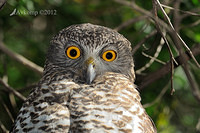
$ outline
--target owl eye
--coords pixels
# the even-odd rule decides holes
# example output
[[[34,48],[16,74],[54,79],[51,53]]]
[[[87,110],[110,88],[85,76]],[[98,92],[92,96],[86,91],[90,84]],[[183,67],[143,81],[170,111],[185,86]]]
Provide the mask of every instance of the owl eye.
[[[102,56],[102,58],[106,61],[110,62],[115,60],[116,58],[116,52],[113,50],[108,50],[104,52]]]
[[[71,59],[78,59],[76,58],[80,57],[80,49],[78,47],[74,46],[71,46],[67,48],[66,51],[66,55]]]

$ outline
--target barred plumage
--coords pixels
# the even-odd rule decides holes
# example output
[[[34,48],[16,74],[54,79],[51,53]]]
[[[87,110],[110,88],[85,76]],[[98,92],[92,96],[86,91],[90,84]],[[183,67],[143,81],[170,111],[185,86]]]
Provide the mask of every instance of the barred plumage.
[[[82,24],[78,25],[74,25],[60,31],[53,39],[49,48],[43,76],[38,85],[31,93],[23,105],[15,122],[15,124],[11,132],[61,132],[78,133],[82,132],[89,133],[134,133],[155,133],[156,131],[153,123],[145,111],[140,102],[141,99],[136,87],[133,83],[135,78],[133,66],[134,67],[131,51],[131,47],[130,42],[118,33],[108,28],[90,24]],[[70,56],[66,56],[66,50],[71,46],[76,47],[73,51],[67,52],[76,57],[77,53],[80,52],[80,57],[70,59]],[[105,56],[108,60],[101,56],[104,52],[109,50],[114,51]],[[112,54],[116,54],[116,58],[113,58]]]

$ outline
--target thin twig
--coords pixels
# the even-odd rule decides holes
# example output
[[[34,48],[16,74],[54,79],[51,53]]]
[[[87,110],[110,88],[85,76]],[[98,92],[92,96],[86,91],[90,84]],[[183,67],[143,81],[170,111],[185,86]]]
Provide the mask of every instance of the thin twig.
[[[163,65],[167,64],[166,63],[158,59],[157,58],[147,54],[143,52],[142,51],[142,55],[144,55],[144,56],[154,60],[155,61]]]
[[[148,108],[148,107],[152,106],[161,100],[164,94],[165,94],[169,87],[169,83],[167,83],[160,93],[156,98],[156,99],[149,103],[144,104],[143,106],[144,108]]]
[[[189,11],[192,12],[199,13],[200,12],[200,8],[198,6],[197,8],[193,8],[193,9]],[[189,14],[183,14],[179,17],[182,19],[185,19],[187,17],[192,16]]]
[[[156,34],[158,32],[155,30],[153,31],[149,34],[142,40],[137,44],[133,47],[132,51],[132,55],[133,54],[140,48],[142,44],[148,40],[150,38]]]
[[[140,13],[145,15],[149,17],[154,20],[155,18],[154,19],[155,16],[151,13],[153,12],[148,11],[143,8],[142,8],[139,6],[133,1],[129,2],[131,1],[123,0],[113,0],[116,2],[129,7],[137,11],[137,12],[141,12]],[[162,20],[159,18],[158,17],[157,22],[161,25],[166,29],[171,31],[170,27]]]
[[[7,89],[4,89],[8,92],[11,92],[12,93],[19,98],[24,101],[26,100],[26,98],[14,89],[11,87],[0,78],[0,84],[1,84]]]
[[[153,2],[153,9],[155,10],[153,10],[155,17],[154,21],[155,20],[156,27],[158,31],[161,35],[163,39],[167,46],[168,50],[170,54],[171,59],[177,64],[176,59],[175,61],[174,56],[171,49],[167,39],[166,38],[166,32],[163,33],[160,27],[160,23],[159,25],[158,20],[159,19],[157,15],[157,8],[156,4],[157,4],[155,0],[153,0],[152,4]]]
[[[196,126],[197,133],[198,132],[200,132],[200,118],[199,116],[198,122]]]
[[[113,0],[121,4],[128,6],[141,13],[146,15],[147,16],[148,16],[153,19],[156,23],[159,23],[155,25],[158,26],[158,24],[163,26],[165,29],[170,31],[171,32],[172,30],[166,23],[159,18],[154,15],[150,12],[140,7],[134,2],[133,1],[131,2],[124,0]],[[174,57],[170,48],[168,42],[166,38],[163,34],[164,33],[160,32],[162,34],[163,38],[165,41],[168,47],[170,54],[171,55],[174,62],[176,63],[176,60],[175,62]],[[156,28],[159,29],[161,28]],[[153,9],[155,10],[155,8]],[[153,12],[155,13],[155,11]]]
[[[137,70],[136,69],[136,74],[140,74],[145,70],[151,66],[158,56],[161,51],[162,48],[164,44],[164,42],[161,38],[160,44],[157,48],[155,53],[153,57],[153,59],[152,57],[148,63],[147,63],[141,68]]]
[[[194,27],[200,25],[200,19],[186,26],[182,26],[178,27],[178,30],[186,28]]]
[[[1,0],[0,3],[0,10],[3,8],[6,3],[7,0]]]
[[[192,58],[196,64],[199,69],[200,67],[200,65],[194,56],[190,49],[184,41],[180,36],[175,30],[175,29],[172,24],[169,17],[168,16],[161,5],[159,1],[160,0],[156,0],[157,3],[161,10],[164,15],[164,17],[165,17],[167,21],[170,26],[170,28],[171,28],[173,32],[178,38],[182,43],[183,45],[187,50]]]
[[[38,86],[38,83],[33,83],[33,84],[26,86],[22,88],[16,89],[19,91],[17,92],[21,92],[20,93],[25,91],[29,91]]]
[[[172,95],[175,90],[173,86],[173,81],[174,67],[174,62],[175,62],[177,66],[177,63],[175,59],[174,60],[174,56],[171,49],[169,44],[168,41],[165,36],[166,36],[166,32],[163,33],[161,30],[159,23],[157,21],[158,18],[157,13],[157,5],[156,7],[157,3],[155,0],[152,0],[155,18],[155,21],[156,27],[159,32],[162,36],[164,40],[167,45],[168,50],[170,54],[170,62],[171,76],[171,80],[170,78],[171,84],[171,93]]]
[[[198,86],[192,74],[189,69],[188,64],[184,64],[183,67],[183,69],[186,75],[191,87],[190,87],[192,91],[193,96],[194,96],[199,103],[200,105],[200,92],[198,88]]]
[[[16,99],[13,93],[9,93],[9,97],[11,105],[14,110],[12,110],[16,113],[18,112],[15,110],[17,106]]]
[[[141,81],[143,82],[140,82],[139,87],[141,89],[145,88],[145,87],[154,82],[162,77],[163,77],[170,72],[171,63],[169,62],[161,68],[156,71],[151,73],[146,76],[141,76],[143,77],[138,78],[138,81]],[[200,44],[196,44],[195,47],[194,47],[191,49],[194,55],[195,56],[200,55]],[[178,65],[175,64],[174,67],[175,68],[183,64],[180,60],[180,56],[179,56],[174,59],[177,61]],[[188,61],[190,58],[191,60],[191,58],[188,53],[187,51],[184,53],[186,57],[185,60],[186,61]]]
[[[159,1],[157,0],[156,1],[161,9],[161,10],[166,18],[170,26],[168,26],[165,22],[158,18],[155,19],[154,17],[156,16],[152,15],[152,13],[140,7],[133,1],[132,2],[124,0],[114,0],[115,2],[128,6],[141,13],[147,16],[148,16],[154,20],[160,25],[170,32],[174,33],[177,37],[178,35],[178,37],[184,46],[187,50],[190,55],[194,61],[196,65],[200,68],[200,64],[197,61],[193,55],[191,51],[184,41],[183,40],[175,30],[172,24],[171,23],[169,18],[165,12],[162,6],[161,6]]]
[[[179,42],[182,42],[179,37],[180,37],[177,30],[176,34],[177,32],[178,36],[172,36],[173,39],[175,43],[174,43],[176,47],[179,52],[180,56],[180,60],[182,63],[183,64],[182,67],[185,73],[190,85],[190,88],[194,97],[195,99],[196,97],[196,99],[200,104],[200,92],[198,88],[197,81],[196,83],[195,79],[190,71],[189,65],[188,64],[186,60],[185,62],[185,58],[187,58],[183,51],[182,47],[181,46],[182,43]],[[180,4],[180,1],[176,1],[175,5],[174,3],[175,8],[179,8]],[[174,12],[174,16],[175,18],[179,18],[180,14],[179,16],[179,12],[175,11]],[[179,20],[176,24],[175,22],[175,28],[173,29],[178,29],[180,21]],[[191,55],[191,53],[193,52],[189,51],[188,50],[190,57]],[[198,67],[198,63],[197,61],[197,65]],[[194,58],[193,60],[195,61]]]
[[[9,133],[9,132],[0,120],[0,128],[2,129],[3,133]]]
[[[114,29],[114,30],[119,31],[124,28],[134,23],[142,20],[148,17],[146,16],[138,16],[140,17],[136,17],[127,21],[124,22],[115,28]]]
[[[42,75],[43,71],[43,68],[39,66],[27,59],[21,55],[12,51],[5,46],[1,41],[0,44],[0,50],[15,60],[29,68],[34,71],[41,75]]]
[[[0,96],[0,100],[7,113],[10,118],[13,123],[14,121],[14,119],[10,111],[7,106],[1,98]]]
[[[170,66],[171,70],[171,80],[170,78],[171,84],[171,94],[172,96],[175,91],[173,84],[173,80],[174,72],[174,63],[171,57],[170,61],[171,67]]]
[[[175,10],[189,15],[196,16],[200,16],[200,14],[194,12],[181,10],[179,9],[174,8],[163,4],[160,4],[161,6],[167,8],[171,10]]]

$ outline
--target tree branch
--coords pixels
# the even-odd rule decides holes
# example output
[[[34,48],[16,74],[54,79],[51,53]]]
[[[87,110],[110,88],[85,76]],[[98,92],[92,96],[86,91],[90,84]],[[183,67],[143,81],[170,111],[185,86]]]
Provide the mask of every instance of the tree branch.
[[[156,35],[157,31],[155,30],[154,29],[151,33],[144,37],[145,38],[138,43],[132,48],[132,54],[134,54],[141,46],[143,44],[150,38],[155,35]]]
[[[14,119],[8,107],[4,102],[1,97],[0,100],[3,106],[6,111],[12,122],[14,122]]]
[[[0,11],[6,3],[7,0],[1,0],[0,3]]]
[[[0,127],[4,133],[9,133],[9,132],[0,120]]]
[[[163,96],[166,92],[168,90],[169,84],[170,83],[167,83],[160,93],[156,98],[156,100],[155,98],[152,102],[144,104],[143,107],[145,108],[149,108],[147,107],[153,106],[153,105],[161,100]]]
[[[149,62],[147,63],[142,67],[137,70],[136,69],[136,74],[142,74],[143,70],[144,71],[152,65],[155,60],[156,62],[158,55],[159,57],[159,54],[161,51],[164,44],[164,41],[161,37],[160,43],[157,48],[155,53],[154,54],[153,58],[152,56]],[[142,53],[143,55],[147,55],[143,52]]]
[[[177,21],[174,21],[174,27],[170,26],[175,30],[173,31],[176,31],[177,36],[172,36],[172,37],[174,41],[174,43],[176,47],[179,52],[180,56],[180,60],[182,63],[182,67],[185,73],[190,85],[190,87],[192,91],[193,96],[194,96],[199,103],[200,103],[200,92],[198,88],[198,86],[191,72],[188,64],[186,60],[185,61],[186,55],[184,53],[183,48],[182,50],[181,44],[183,44],[184,48],[185,46],[190,55],[193,59],[198,67],[199,69],[200,67],[200,66],[196,59],[195,58],[193,54],[189,48],[182,39],[178,33],[178,28],[180,24],[180,23],[179,14],[180,13],[175,10],[174,11],[174,17],[177,18]],[[174,8],[178,9],[180,6],[180,2],[181,4],[180,0],[176,1],[175,0]],[[168,17],[166,14],[165,16],[168,18]],[[168,20],[169,22],[167,23],[170,23],[170,20]],[[156,0],[158,1],[160,0]]]
[[[19,98],[24,101],[26,100],[26,98],[14,89],[11,87],[0,78],[0,84],[1,84],[6,88],[5,91],[13,93],[13,94]]]
[[[177,11],[187,14],[191,16],[191,15],[194,16],[200,16],[200,14],[196,13],[197,12],[186,11],[175,8],[162,4],[160,5],[163,7],[168,8],[168,9]]]
[[[145,15],[146,16],[147,16],[152,19],[155,20],[155,17],[152,13],[152,12],[146,10],[137,5],[134,1],[130,1],[132,2],[125,0],[113,0],[118,3],[129,7],[140,13]],[[167,25],[169,24],[167,24],[162,20],[159,18],[158,17],[157,22],[161,25],[166,29],[170,31],[171,31],[171,28]]]
[[[182,43],[184,47],[188,50],[190,55],[198,67],[200,68],[200,65],[199,64],[193,55],[193,54],[189,48],[180,36],[175,30],[170,20],[160,3],[159,0],[156,0],[157,3],[159,8],[160,8],[163,14],[167,21],[167,23],[164,22],[164,21],[157,17],[155,19],[155,16],[150,12],[140,7],[133,1],[129,2],[131,1],[121,0],[113,0],[116,2],[127,6],[130,7],[135,10],[151,18],[152,19],[157,23],[163,27],[168,31],[172,33],[174,35],[172,36],[177,36],[178,38]]]
[[[171,62],[168,62],[168,63],[158,70],[154,72],[149,74],[150,75],[145,76],[141,76],[138,80],[139,81],[143,81],[141,82],[140,82],[139,87],[141,90],[145,88],[145,87],[159,79],[169,73],[170,73]],[[198,45],[194,45],[196,46],[192,48],[191,51],[192,51],[194,56],[200,55],[200,44],[196,44]],[[174,59],[177,61],[178,65],[174,64],[175,65],[174,67],[176,68],[181,65],[183,64],[180,60],[180,56],[179,56]],[[190,55],[187,50],[185,53],[185,61],[187,61],[191,59]]]
[[[142,20],[148,17],[146,16],[140,16],[135,18],[134,18],[124,22],[115,28],[114,29],[114,30],[119,31],[124,28],[134,23]]]
[[[158,6],[161,10],[169,25],[170,25],[170,29],[172,30],[170,30],[173,36],[174,37],[178,38],[175,40],[179,39],[177,40],[180,41],[184,47],[185,47],[192,58],[196,64],[198,68],[200,68],[200,64],[198,62],[195,58],[193,54],[190,49],[184,41],[180,36],[172,24],[169,17],[168,16],[161,5],[159,0],[154,0],[156,1]],[[175,43],[175,45],[179,51],[180,55],[181,54],[181,50],[180,47],[177,46],[180,44]]]
[[[39,66],[27,59],[21,55],[12,51],[5,46],[1,41],[0,43],[0,50],[9,56],[13,59],[24,65],[34,71],[41,75],[42,75],[43,71],[43,68]]]

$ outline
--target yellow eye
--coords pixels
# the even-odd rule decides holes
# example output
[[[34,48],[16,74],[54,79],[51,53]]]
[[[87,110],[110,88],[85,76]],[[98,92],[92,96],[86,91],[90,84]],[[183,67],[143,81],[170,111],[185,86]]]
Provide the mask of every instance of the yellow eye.
[[[69,58],[74,59],[78,59],[76,58],[80,57],[80,49],[78,47],[74,46],[71,46],[66,49],[66,54]]]
[[[110,62],[115,60],[116,58],[116,52],[112,50],[108,50],[104,52],[102,56],[102,58],[106,61]]]

